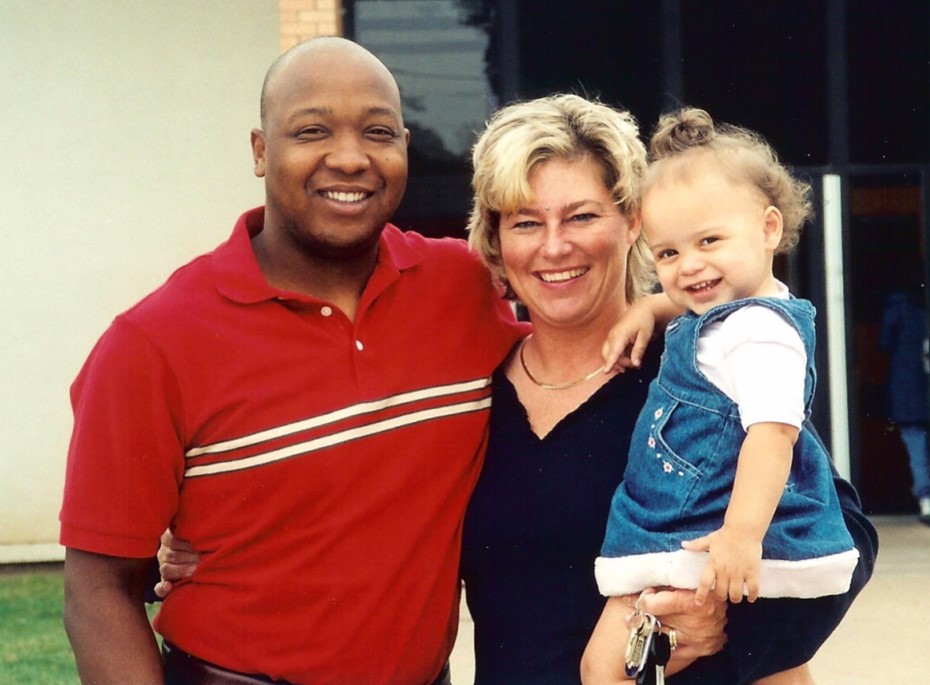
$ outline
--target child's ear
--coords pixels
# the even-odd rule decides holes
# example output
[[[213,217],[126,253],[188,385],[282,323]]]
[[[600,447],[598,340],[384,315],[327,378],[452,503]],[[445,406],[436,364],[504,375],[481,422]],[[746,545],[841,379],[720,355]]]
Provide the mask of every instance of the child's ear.
[[[765,238],[765,247],[774,251],[777,249],[783,234],[783,218],[781,212],[777,207],[770,205],[764,210],[763,219],[764,222],[763,227]]]

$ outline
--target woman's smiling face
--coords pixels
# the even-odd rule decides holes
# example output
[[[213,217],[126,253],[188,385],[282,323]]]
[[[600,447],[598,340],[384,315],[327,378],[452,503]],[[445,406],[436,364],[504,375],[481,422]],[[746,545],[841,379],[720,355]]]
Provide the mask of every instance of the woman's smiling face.
[[[577,326],[590,322],[616,318],[618,311],[626,306],[624,291],[628,252],[639,233],[639,218],[628,219],[620,210],[605,183],[602,168],[591,156],[569,159],[550,159],[535,167],[528,178],[532,196],[525,206],[500,216],[500,239],[501,255],[506,276],[518,298],[527,308],[535,325],[543,323],[560,327]]]

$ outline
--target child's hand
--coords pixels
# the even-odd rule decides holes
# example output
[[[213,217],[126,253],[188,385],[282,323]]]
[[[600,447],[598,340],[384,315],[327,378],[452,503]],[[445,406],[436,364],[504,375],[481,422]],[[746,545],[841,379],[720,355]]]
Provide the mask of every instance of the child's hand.
[[[762,549],[761,541],[753,537],[741,534],[725,526],[706,536],[682,543],[683,548],[692,551],[709,551],[710,558],[701,576],[694,600],[699,605],[703,604],[711,590],[721,600],[729,599],[733,603],[740,603],[745,593],[749,602],[753,602],[759,597],[759,572]]]
[[[644,298],[629,307],[618,322],[613,326],[603,347],[602,352],[605,362],[604,372],[623,372],[629,368],[638,368],[641,364],[643,355],[656,327],[656,318],[645,297]]]

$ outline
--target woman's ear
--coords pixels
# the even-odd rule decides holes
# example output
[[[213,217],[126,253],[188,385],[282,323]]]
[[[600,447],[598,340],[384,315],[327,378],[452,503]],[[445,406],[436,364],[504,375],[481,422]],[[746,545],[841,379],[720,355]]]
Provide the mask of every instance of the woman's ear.
[[[630,213],[627,218],[628,228],[628,245],[631,247],[640,236],[642,228],[642,219],[641,214],[638,210]]]

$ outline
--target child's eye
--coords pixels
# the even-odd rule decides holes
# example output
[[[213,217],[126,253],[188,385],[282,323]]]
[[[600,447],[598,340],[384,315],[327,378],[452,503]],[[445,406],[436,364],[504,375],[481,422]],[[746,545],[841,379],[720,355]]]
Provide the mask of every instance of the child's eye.
[[[657,252],[655,256],[657,260],[661,260],[670,258],[676,255],[677,251],[670,249],[665,249]]]
[[[703,245],[709,245],[714,243],[718,241],[719,239],[718,237],[714,236],[709,236],[702,239],[700,244]]]

